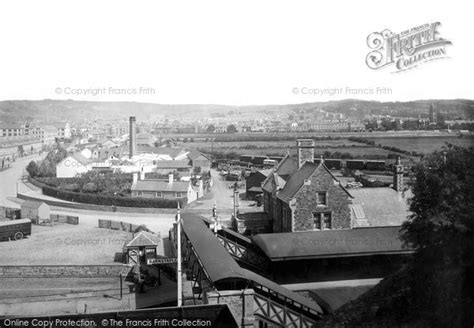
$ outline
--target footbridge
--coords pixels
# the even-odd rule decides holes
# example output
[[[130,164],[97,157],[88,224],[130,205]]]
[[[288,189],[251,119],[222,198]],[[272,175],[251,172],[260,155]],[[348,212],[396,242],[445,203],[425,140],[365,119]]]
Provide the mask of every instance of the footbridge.
[[[266,264],[264,257],[251,245],[250,240],[227,229],[214,233],[209,227],[210,221],[201,216],[186,213],[181,216],[182,232],[181,237],[183,266],[186,271],[186,278],[192,281],[193,287],[193,296],[204,301],[209,300],[210,295],[229,295],[233,290],[237,296],[250,290],[251,301],[244,300],[239,313],[244,312],[241,317],[252,318],[247,326],[296,327],[312,327],[321,318],[323,311],[316,302],[281,286],[259,274]],[[170,232],[171,243],[176,247],[176,225]],[[242,326],[246,326],[247,321],[243,320]]]

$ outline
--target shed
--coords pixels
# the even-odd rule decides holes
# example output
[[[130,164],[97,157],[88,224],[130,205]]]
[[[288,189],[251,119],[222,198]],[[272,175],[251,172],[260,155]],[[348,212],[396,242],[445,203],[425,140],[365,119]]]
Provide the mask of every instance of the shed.
[[[23,219],[27,218],[32,219],[40,219],[45,220],[50,219],[50,207],[46,203],[37,201],[26,200],[21,206],[21,218]]]
[[[127,264],[133,262],[137,263],[141,260],[145,260],[151,258],[156,258],[157,252],[157,248],[160,243],[160,235],[155,234],[145,231],[140,231],[129,241],[125,245],[127,256]]]

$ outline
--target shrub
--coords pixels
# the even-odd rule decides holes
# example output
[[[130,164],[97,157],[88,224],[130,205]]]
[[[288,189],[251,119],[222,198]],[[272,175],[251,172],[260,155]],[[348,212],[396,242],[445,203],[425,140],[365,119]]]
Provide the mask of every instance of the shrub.
[[[176,208],[179,202],[182,208],[187,202],[187,198],[171,199],[149,198],[115,197],[106,195],[87,193],[80,193],[63,190],[48,186],[42,186],[42,194],[68,201],[82,203],[100,205],[111,206],[136,207],[166,208]]]

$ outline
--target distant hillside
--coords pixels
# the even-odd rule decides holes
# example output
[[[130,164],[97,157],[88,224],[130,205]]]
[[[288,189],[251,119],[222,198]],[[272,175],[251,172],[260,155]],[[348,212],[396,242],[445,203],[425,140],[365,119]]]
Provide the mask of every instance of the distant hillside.
[[[80,122],[85,120],[98,119],[125,118],[131,115],[137,116],[137,120],[156,121],[164,118],[182,120],[185,113],[187,120],[197,120],[210,117],[228,116],[236,119],[251,118],[266,117],[285,112],[311,111],[321,109],[331,112],[343,113],[350,117],[357,117],[361,118],[368,114],[373,114],[410,117],[427,116],[430,104],[434,104],[438,112],[445,113],[447,119],[461,118],[466,119],[474,119],[474,100],[425,100],[406,102],[383,102],[356,100],[351,99],[336,101],[283,105],[249,106],[201,105],[170,105],[132,102],[98,102],[63,100],[46,100],[36,101],[20,100],[4,101],[0,102],[0,120],[4,122],[30,121],[45,122],[51,122],[67,120],[74,122]]]

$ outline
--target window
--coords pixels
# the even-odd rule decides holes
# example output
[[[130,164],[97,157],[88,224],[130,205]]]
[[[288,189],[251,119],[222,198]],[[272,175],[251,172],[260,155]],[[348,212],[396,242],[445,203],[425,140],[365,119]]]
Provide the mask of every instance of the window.
[[[327,205],[327,192],[317,192],[317,205]]]
[[[162,198],[163,196],[162,197],[162,192],[156,192],[155,195],[156,198]]]
[[[314,229],[319,230],[321,230],[321,213],[313,213]]]
[[[315,212],[317,213],[313,213],[313,217],[314,227],[315,230],[325,230],[332,229],[332,214],[329,212]]]
[[[181,192],[176,192],[176,198],[182,198],[183,197],[183,193]]]
[[[323,229],[330,229],[332,228],[332,224],[331,213],[322,213],[322,225]]]

